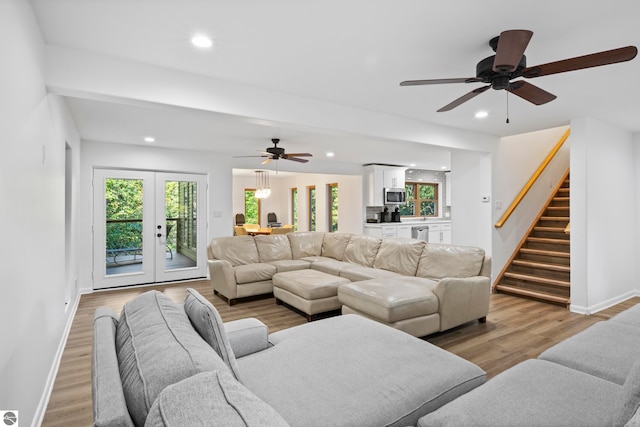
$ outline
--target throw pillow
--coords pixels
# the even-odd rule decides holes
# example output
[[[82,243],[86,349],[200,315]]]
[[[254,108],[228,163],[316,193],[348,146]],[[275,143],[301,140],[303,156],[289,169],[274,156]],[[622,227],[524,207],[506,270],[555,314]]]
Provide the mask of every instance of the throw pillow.
[[[217,370],[228,370],[227,366],[216,353],[193,328],[182,306],[173,302],[169,297],[157,291],[148,291],[124,305],[116,330],[116,345],[118,362],[124,395],[131,417],[136,425],[143,425],[150,407],[164,388],[201,372]]]
[[[289,424],[271,407],[234,379],[226,372],[215,371],[198,374],[166,388],[158,397],[150,411],[144,427],[174,427],[217,425],[231,427],[285,427]]]
[[[239,380],[238,369],[236,359],[227,337],[222,320],[216,308],[210,302],[194,289],[189,288],[187,296],[185,300],[184,308],[193,326],[204,340],[214,349],[229,368],[237,380]]]

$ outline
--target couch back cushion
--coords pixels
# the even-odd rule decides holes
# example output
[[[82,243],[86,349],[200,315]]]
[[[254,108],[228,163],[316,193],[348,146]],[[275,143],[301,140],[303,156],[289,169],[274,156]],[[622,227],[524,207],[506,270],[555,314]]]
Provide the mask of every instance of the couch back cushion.
[[[264,263],[283,260],[291,260],[292,258],[291,245],[287,236],[283,234],[284,235],[261,235],[255,236],[255,242],[258,251],[260,262]]]
[[[324,233],[322,232],[295,232],[286,234],[290,242],[293,259],[298,259],[313,256],[321,256]]]
[[[184,303],[184,309],[190,321],[200,336],[217,352],[220,357],[226,364],[236,379],[240,380],[236,359],[227,337],[223,322],[216,308],[210,302],[194,289],[188,288],[188,293]]]
[[[209,254],[210,258],[224,260],[230,262],[232,266],[243,265],[255,263],[259,263],[259,256],[257,247],[253,236],[229,236],[213,238],[209,245]]]
[[[354,263],[368,267],[373,267],[374,262],[382,241],[381,238],[363,235],[353,235],[350,239],[345,250],[343,261]]]
[[[640,421],[640,359],[638,359],[633,366],[628,374],[619,396],[619,406],[614,413],[616,414],[613,424],[614,426],[637,425],[639,424],[630,423],[631,419],[634,418]]]
[[[460,278],[478,276],[482,268],[485,253],[483,249],[475,247],[431,243],[427,243],[420,259],[416,276],[433,279],[440,279],[445,277]]]
[[[322,249],[322,256],[329,257],[341,261],[343,260],[344,254],[347,246],[352,235],[351,233],[325,233],[323,238]]]
[[[124,395],[131,417],[136,425],[144,425],[149,409],[163,389],[170,385],[204,371],[221,370],[229,372],[228,367],[209,344],[195,331],[181,305],[175,303],[165,295],[157,291],[148,291],[124,305],[116,331],[116,348]]]
[[[225,372],[216,371],[198,374],[166,388],[159,396],[151,409],[145,427],[177,427],[203,425],[217,425],[231,427],[284,427],[288,426],[287,422],[270,406]]]
[[[407,276],[415,276],[420,258],[425,244],[425,241],[409,238],[384,238],[382,242],[374,261],[374,268],[389,270]]]

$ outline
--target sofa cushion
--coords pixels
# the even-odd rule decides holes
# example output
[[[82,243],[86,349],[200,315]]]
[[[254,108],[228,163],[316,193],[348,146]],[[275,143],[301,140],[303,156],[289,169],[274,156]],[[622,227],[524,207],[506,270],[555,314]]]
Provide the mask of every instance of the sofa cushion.
[[[640,352],[640,328],[620,323],[607,322],[600,322],[577,334],[559,343],[542,353],[539,358],[559,364],[602,378],[620,385],[624,383]]]
[[[260,399],[226,372],[215,371],[202,373],[167,387],[158,397],[151,409],[145,427],[159,427],[163,426],[172,427],[222,425],[230,427],[284,427],[289,425],[275,410]]]
[[[324,427],[367,426],[405,427],[415,425],[418,418],[474,388],[485,381],[485,374],[479,367],[455,355],[408,334],[357,315],[343,315],[308,323],[274,333],[269,338],[278,344],[263,352],[238,359],[246,387],[271,406],[292,426],[320,426]]]
[[[253,263],[255,264],[239,265],[234,268],[236,283],[239,284],[251,283],[255,282],[271,280],[272,276],[278,271],[275,265],[264,263]]]
[[[354,264],[352,267],[344,269],[340,271],[340,276],[348,279],[353,282],[365,280],[391,278],[396,277],[401,275],[392,271],[370,267],[367,267]]]
[[[618,401],[619,403],[613,424],[615,426],[625,426],[634,416],[639,411],[640,405],[640,359],[638,359],[631,369],[623,385]]]
[[[343,257],[347,246],[352,235],[351,233],[325,233],[323,238],[322,249],[322,256],[333,258],[339,261],[343,260]]]
[[[359,265],[333,259],[327,259],[314,262],[311,265],[311,269],[312,269],[337,276],[339,276],[341,271],[358,266]]]
[[[374,279],[346,284],[338,288],[338,296],[341,303],[376,319],[380,319],[387,323],[393,323],[410,318],[428,315],[438,312],[438,299],[430,289],[428,284],[415,283],[408,282],[401,278],[378,280]]]
[[[291,246],[289,240],[286,235],[261,235],[255,236],[255,243],[258,251],[260,262],[266,263],[274,261],[285,260],[292,260]]]
[[[232,266],[251,264],[260,262],[257,248],[253,236],[228,236],[226,237],[218,237],[211,240],[209,247],[209,255],[216,259],[225,260],[229,262]]]
[[[350,239],[345,250],[343,261],[357,264],[368,267],[373,267],[374,261],[382,241],[382,239],[376,237],[361,235],[353,235]]]
[[[310,267],[311,263],[308,261],[300,259],[301,260],[284,260],[272,261],[267,263],[276,267],[277,272],[283,272],[299,270],[307,269]]]
[[[579,372],[563,366],[540,360],[532,359],[521,363],[503,372],[477,388],[419,420],[418,427],[479,426],[493,427],[588,426],[598,427],[611,425],[613,411],[619,396],[620,386],[599,378]]]
[[[640,327],[640,304],[636,304],[636,305],[622,312],[609,319],[609,322],[622,323],[631,326]]]
[[[474,247],[454,245],[427,243],[422,253],[420,258],[416,275],[420,277],[439,279],[446,277],[462,278],[465,277],[477,276],[480,272],[482,267],[485,253],[483,249]]]
[[[184,309],[188,316],[192,324],[199,334],[218,354],[227,365],[236,379],[240,379],[235,356],[227,338],[223,322],[216,308],[210,302],[194,289],[188,288],[187,290],[188,294],[185,300]]]
[[[228,372],[228,367],[213,349],[193,328],[182,306],[175,303],[165,295],[157,291],[148,291],[125,304],[121,314],[116,333],[116,346],[123,389],[129,411],[136,426],[144,424],[149,409],[160,393],[167,386],[204,371],[221,370]]]
[[[420,240],[407,238],[385,238],[382,242],[374,261],[374,268],[389,270],[407,276],[415,276],[420,258],[426,242]]]
[[[324,233],[322,232],[295,232],[286,234],[290,242],[291,246],[292,255],[294,259],[298,259],[311,256],[321,256]]]

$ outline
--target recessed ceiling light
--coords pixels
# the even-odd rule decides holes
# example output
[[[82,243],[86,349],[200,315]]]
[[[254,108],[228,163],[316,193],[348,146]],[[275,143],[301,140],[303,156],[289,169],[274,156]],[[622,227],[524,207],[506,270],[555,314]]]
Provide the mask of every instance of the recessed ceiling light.
[[[443,170],[446,170],[447,168],[447,166],[443,166],[445,165],[441,166],[442,171]]]
[[[209,37],[205,35],[201,34],[196,34],[198,35],[194,35],[191,39],[191,43],[195,46],[204,49],[212,47],[213,43],[213,40]]]
[[[151,136],[146,136],[148,137],[144,137],[144,141],[148,143],[152,143],[155,142],[155,138]]]
[[[334,155],[334,153],[332,152],[327,152],[326,155],[328,157],[333,157]]]
[[[486,118],[488,116],[488,112],[486,111],[479,111],[475,113],[475,118]]]
[[[417,165],[415,163],[411,163],[410,166],[410,167],[414,167]]]

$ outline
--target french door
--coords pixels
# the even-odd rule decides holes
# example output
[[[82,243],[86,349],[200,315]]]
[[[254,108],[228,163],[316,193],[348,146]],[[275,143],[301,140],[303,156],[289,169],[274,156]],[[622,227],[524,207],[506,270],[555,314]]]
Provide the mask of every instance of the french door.
[[[98,289],[206,277],[206,179],[204,175],[123,170],[94,169],[93,271],[94,289]]]

